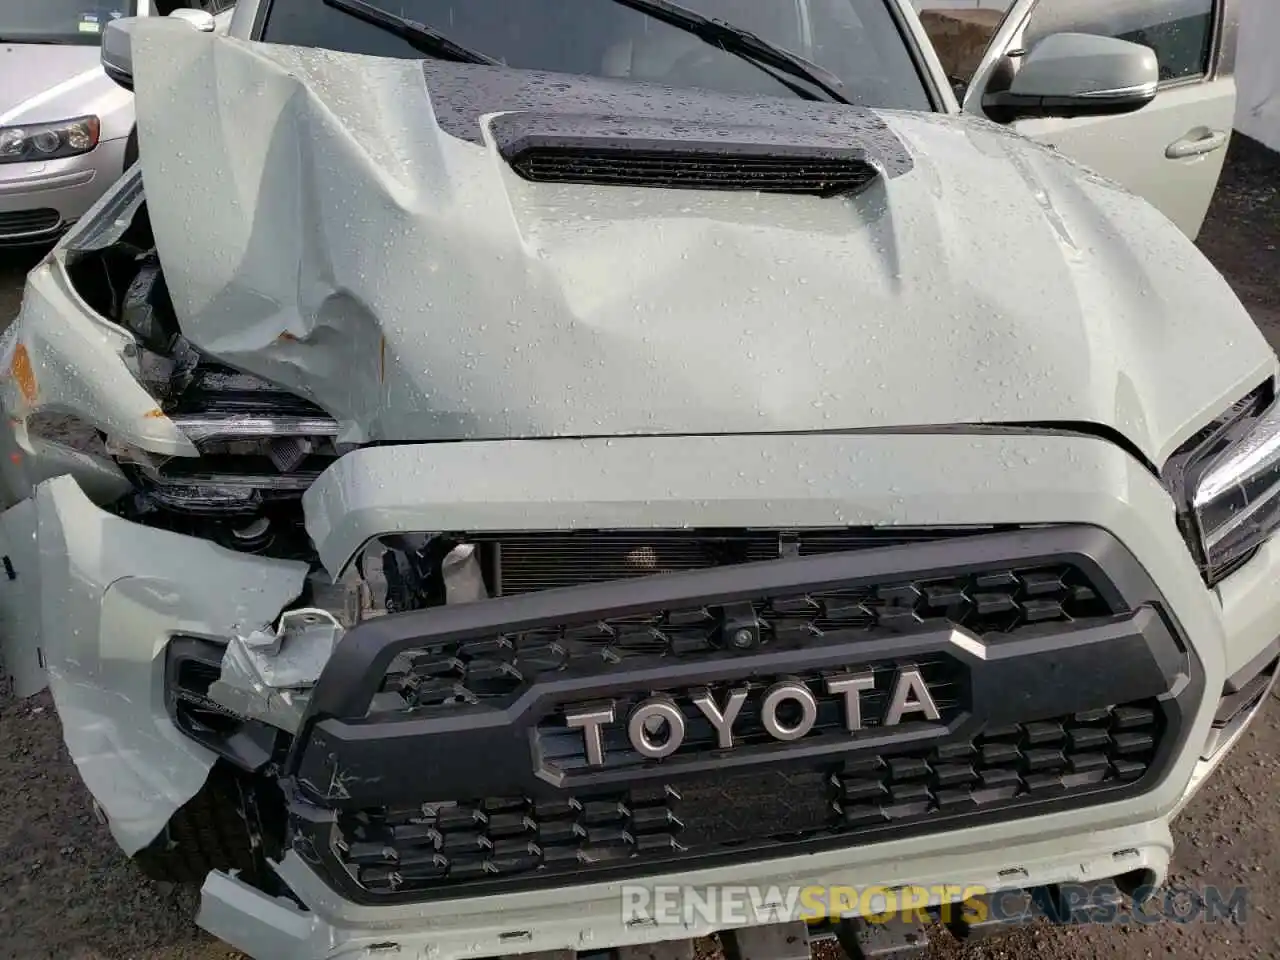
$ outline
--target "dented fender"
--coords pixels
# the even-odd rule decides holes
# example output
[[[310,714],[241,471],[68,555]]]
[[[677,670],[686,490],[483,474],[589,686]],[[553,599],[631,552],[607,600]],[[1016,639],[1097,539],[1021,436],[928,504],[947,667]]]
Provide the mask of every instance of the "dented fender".
[[[136,350],[137,340],[130,332],[96,313],[74,288],[66,270],[68,258],[111,243],[115,237],[109,228],[132,216],[142,201],[140,176],[136,170],[83,217],[83,228],[64,238],[57,248],[28,274],[18,318],[0,336],[0,399],[16,444],[27,457],[35,457],[42,451],[26,431],[27,420],[37,413],[68,414],[114,438],[163,455],[198,456],[196,447],[159,408],[154,398],[137,382],[127,360]],[[111,472],[107,460],[97,468]]]
[[[10,575],[0,579],[0,615],[4,658],[21,696],[36,692],[45,676],[62,723],[66,746],[85,784],[108,818],[113,836],[127,855],[142,849],[162,831],[171,816],[201,789],[216,755],[182,734],[171,721],[164,702],[165,650],[171,636],[181,634],[217,640],[244,637],[267,628],[303,589],[307,565],[237,553],[199,539],[134,524],[99,509],[70,475],[39,483],[33,500],[24,500],[0,516],[0,530]]]

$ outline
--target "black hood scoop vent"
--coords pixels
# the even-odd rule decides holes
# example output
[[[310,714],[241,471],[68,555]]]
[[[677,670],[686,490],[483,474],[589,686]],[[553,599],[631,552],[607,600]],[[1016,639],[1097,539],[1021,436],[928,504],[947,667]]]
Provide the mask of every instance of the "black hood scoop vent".
[[[857,158],[757,155],[744,151],[699,152],[685,147],[639,149],[627,146],[601,146],[583,147],[547,145],[527,148],[511,159],[511,165],[525,180],[547,183],[568,183],[699,190],[741,190],[825,197],[862,191],[877,175],[875,168]]]
[[[501,154],[520,177],[532,182],[697,190],[744,191],[829,197],[862,192],[882,174],[859,147],[793,139],[767,127],[744,127],[643,118],[519,113],[495,116],[491,128]]]

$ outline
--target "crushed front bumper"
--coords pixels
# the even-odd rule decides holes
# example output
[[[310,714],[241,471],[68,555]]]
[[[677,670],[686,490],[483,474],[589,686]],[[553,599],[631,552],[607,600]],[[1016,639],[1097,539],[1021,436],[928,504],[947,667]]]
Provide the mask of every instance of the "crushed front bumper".
[[[69,475],[40,483],[34,496],[0,515],[0,540],[7,576],[0,577],[0,607],[3,611],[5,663],[11,671],[20,664],[39,665],[46,678],[61,720],[65,744],[85,784],[105,814],[116,842],[131,855],[153,841],[176,811],[202,788],[216,755],[181,733],[173,724],[165,703],[166,648],[175,632],[221,638],[245,635],[270,624],[302,588],[307,565],[237,554],[204,541],[130,523],[97,508]],[[33,670],[25,670],[19,693],[31,692]]]
[[[498,957],[555,951],[586,953],[710,935],[725,929],[726,924],[700,918],[677,925],[628,924],[621,884],[554,887],[451,902],[384,907],[358,906],[334,894],[296,853],[289,853],[278,868],[279,876],[309,909],[282,898],[273,898],[224,874],[212,874],[205,883],[198,921],[203,928],[259,960],[301,960],[377,956],[379,950],[405,957]],[[863,849],[748,863],[641,881],[635,885],[678,884],[692,895],[718,887],[755,887],[761,892],[805,886],[864,889],[903,886],[1004,890],[1104,881],[1126,873],[1155,884],[1166,878],[1174,844],[1166,824],[1151,823],[1006,843],[999,828],[971,836],[895,842]],[[786,919],[775,909],[760,910],[759,926]]]

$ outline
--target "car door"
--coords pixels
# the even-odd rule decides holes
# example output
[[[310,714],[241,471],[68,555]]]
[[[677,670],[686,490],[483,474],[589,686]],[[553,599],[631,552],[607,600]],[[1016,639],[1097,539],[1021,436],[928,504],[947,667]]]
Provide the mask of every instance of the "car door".
[[[1109,116],[1022,119],[1009,124],[1020,133],[1047,144],[1147,199],[1192,239],[1199,233],[1223,166],[1235,112],[1234,53],[1237,0],[993,0],[1008,9],[963,94],[963,111],[984,116],[983,93],[1016,70],[1019,60],[1036,42],[1053,33],[1072,32],[1105,35],[1146,45],[1157,52],[1161,81],[1156,98],[1139,112]]]

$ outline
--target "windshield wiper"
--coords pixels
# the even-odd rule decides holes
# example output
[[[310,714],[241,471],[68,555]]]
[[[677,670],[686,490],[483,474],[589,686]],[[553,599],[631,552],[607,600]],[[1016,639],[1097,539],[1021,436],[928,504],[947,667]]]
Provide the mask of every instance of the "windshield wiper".
[[[837,75],[804,58],[772,43],[745,29],[723,21],[706,17],[671,0],[610,0],[616,3],[630,7],[698,37],[761,68],[797,93],[810,99],[819,99],[808,90],[791,83],[777,75],[781,73],[805,81],[840,103],[851,103],[844,91],[844,84]]]
[[[325,4],[399,37],[421,52],[436,58],[467,63],[499,65],[500,61],[456,43],[443,34],[424,24],[399,15],[362,0],[321,0]]]

